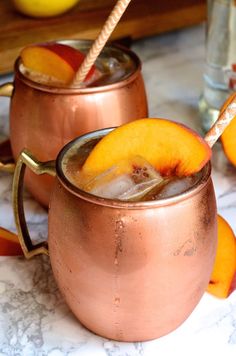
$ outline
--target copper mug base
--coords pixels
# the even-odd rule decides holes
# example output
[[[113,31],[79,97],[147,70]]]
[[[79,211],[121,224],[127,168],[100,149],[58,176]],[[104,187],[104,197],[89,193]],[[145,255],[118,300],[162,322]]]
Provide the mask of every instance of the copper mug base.
[[[64,147],[58,156],[55,164],[51,162],[40,163],[27,151],[22,152],[18,161],[14,177],[13,201],[16,224],[24,254],[28,258],[41,253],[49,254],[53,272],[58,286],[68,305],[82,324],[98,335],[120,341],[144,341],[160,337],[172,331],[182,324],[195,308],[202,296],[208,284],[213,266],[217,242],[217,216],[215,195],[211,177],[210,163],[204,168],[201,180],[186,192],[170,198],[146,202],[125,202],[101,198],[82,191],[71,182],[64,168],[66,157],[75,146],[77,148],[89,139],[105,134],[110,130],[102,130],[81,137]],[[23,171],[27,165],[37,174],[49,173],[56,177],[50,202],[48,242],[33,246],[27,228],[24,216],[22,199]]]
[[[10,139],[13,154],[15,161],[23,148],[27,148],[42,161],[53,160],[64,145],[76,137],[88,132],[103,128],[122,125],[135,119],[148,117],[147,99],[141,69],[141,63],[138,57],[131,50],[115,45],[107,45],[104,50],[111,48],[119,50],[131,58],[134,64],[133,72],[120,81],[114,83],[96,87],[80,88],[58,88],[36,83],[23,75],[19,69],[20,59],[16,61],[15,68],[14,91],[8,83],[6,86],[6,94],[11,95],[10,114]],[[52,177],[33,177],[31,172],[27,172],[25,183],[28,189],[41,204],[48,206],[50,194],[53,183]],[[91,41],[80,40],[62,41],[76,47],[84,46],[91,47]],[[0,93],[4,94],[3,89]]]

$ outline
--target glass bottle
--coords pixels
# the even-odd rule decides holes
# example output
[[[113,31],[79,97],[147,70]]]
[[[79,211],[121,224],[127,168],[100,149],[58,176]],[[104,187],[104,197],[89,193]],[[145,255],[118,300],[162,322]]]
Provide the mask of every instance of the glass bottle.
[[[203,79],[204,79],[204,85],[203,92],[199,101],[199,108],[202,121],[202,127],[204,131],[207,131],[218,117],[219,109],[230,94],[236,90],[236,0],[208,0],[208,9],[206,47],[206,60]]]

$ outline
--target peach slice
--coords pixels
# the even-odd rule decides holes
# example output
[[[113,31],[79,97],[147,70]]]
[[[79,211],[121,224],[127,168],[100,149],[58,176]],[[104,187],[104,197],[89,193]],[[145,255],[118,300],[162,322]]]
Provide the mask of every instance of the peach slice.
[[[55,78],[63,83],[68,84],[72,81],[79,67],[83,61],[85,56],[78,50],[72,47],[63,44],[57,43],[43,43],[41,44],[33,45],[25,47],[21,52],[20,55],[23,65],[29,70],[49,76]],[[87,81],[92,76],[95,70],[95,66],[92,67],[86,78]]]
[[[235,166],[236,166],[236,153],[235,155],[236,149],[236,138],[235,140],[236,134],[236,117],[233,118],[233,119],[228,125],[223,132],[221,136],[221,141],[223,148],[225,154],[229,161]],[[228,106],[232,100],[232,94],[225,102],[221,108],[221,112],[223,112]],[[233,98],[234,102],[235,98]]]
[[[0,227],[0,256],[14,256],[23,255],[23,252],[20,245],[18,237],[13,233],[12,233],[7,230]]]
[[[218,243],[216,256],[209,284],[208,283],[207,291],[217,297],[222,298],[226,298],[229,294],[236,270],[236,240],[233,232],[230,226],[225,219],[218,215]]]
[[[201,170],[201,169],[211,157],[211,149],[204,140],[196,133],[190,129],[180,124],[166,119],[152,118],[140,119],[121,126],[110,132],[107,136],[103,137],[93,149],[86,160],[81,171],[81,175],[97,175],[105,171],[110,167],[116,164],[121,160],[127,160],[134,156],[141,156],[159,172],[163,176],[185,176],[193,174]]]
[[[224,152],[229,161],[235,166],[236,166],[236,117],[235,117],[226,128],[222,134],[221,136],[221,140]]]

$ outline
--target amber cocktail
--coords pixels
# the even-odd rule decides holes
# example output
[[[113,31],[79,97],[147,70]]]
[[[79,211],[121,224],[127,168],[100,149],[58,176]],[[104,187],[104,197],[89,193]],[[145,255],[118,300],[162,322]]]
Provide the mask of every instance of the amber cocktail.
[[[110,198],[98,192],[86,192],[79,187],[79,176],[83,169],[87,156],[95,144],[112,129],[105,129],[87,134],[66,145],[57,157],[56,164],[39,162],[27,151],[22,152],[16,167],[14,181],[14,207],[17,226],[25,256],[29,258],[37,254],[44,253],[49,254],[54,275],[60,290],[72,311],[87,328],[102,336],[123,341],[142,341],[156,338],[166,334],[178,327],[191,313],[201,298],[208,284],[215,256],[217,236],[216,205],[215,196],[211,176],[211,167],[209,162],[198,173],[185,178],[164,178],[165,185],[151,169],[149,164],[143,164],[140,171],[136,165],[130,177],[138,184],[141,176],[149,183],[157,182],[144,195],[130,199]],[[26,165],[37,174],[49,173],[56,176],[50,202],[48,248],[46,243],[33,247],[26,225],[23,212],[22,193],[23,170]],[[123,189],[127,181],[117,184]],[[105,184],[110,183],[105,177]]]
[[[58,83],[45,81],[45,77],[36,75],[22,67],[21,60],[17,59],[15,66],[15,77],[13,85],[5,85],[1,90],[1,94],[11,95],[10,116],[10,138],[13,155],[16,160],[22,148],[27,148],[42,161],[55,159],[60,149],[67,143],[76,137],[87,132],[102,128],[119,125],[130,121],[134,118],[147,117],[147,104],[145,88],[141,72],[141,64],[139,58],[131,51],[120,46],[106,45],[97,61],[97,69],[101,75],[97,76],[94,81],[87,83],[85,87],[76,88]],[[26,185],[36,199],[47,207],[53,182],[52,177],[33,177],[29,171],[26,176]],[[85,53],[91,47],[91,42],[82,40],[73,40],[59,42],[78,48]]]

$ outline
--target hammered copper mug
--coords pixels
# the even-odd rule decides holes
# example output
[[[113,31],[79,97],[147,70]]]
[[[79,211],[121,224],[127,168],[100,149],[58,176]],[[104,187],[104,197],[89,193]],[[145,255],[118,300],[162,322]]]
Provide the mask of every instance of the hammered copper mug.
[[[67,169],[68,158],[84,144],[95,138],[100,138],[111,130],[105,129],[82,136],[67,144],[60,152],[55,162],[38,162],[27,149],[22,152],[17,162],[14,176],[13,197],[15,219],[22,248],[27,259],[38,254],[49,254],[53,272],[57,283],[68,305],[81,323],[96,334],[112,339],[124,341],[142,341],[157,338],[168,333],[178,327],[191,313],[201,298],[209,282],[215,256],[217,239],[216,201],[211,176],[211,167],[209,162],[203,169],[201,178],[194,186],[184,193],[168,198],[155,201],[137,202],[126,202],[101,198],[82,191],[72,182]],[[26,166],[39,175],[46,173],[56,177],[50,201],[48,242],[33,245],[25,221],[22,197],[22,191],[24,172]]]
[[[24,75],[20,69],[20,59],[16,59],[14,84],[7,83],[0,88],[0,95],[11,96],[10,111],[10,141],[13,154],[15,161],[23,148],[27,148],[41,160],[50,160],[55,159],[60,149],[68,142],[80,135],[97,129],[120,125],[138,118],[143,118],[148,116],[146,93],[141,70],[141,62],[134,52],[117,45],[106,45],[100,56],[104,59],[112,55],[117,56],[124,55],[125,60],[131,60],[133,64],[133,70],[115,83],[98,86],[83,88],[54,87],[36,83]],[[26,186],[35,198],[47,207],[53,182],[52,177],[33,177],[31,172],[26,173]],[[83,40],[68,40],[59,42],[68,44],[86,52],[91,47],[91,41]],[[1,169],[8,168],[2,165]]]

